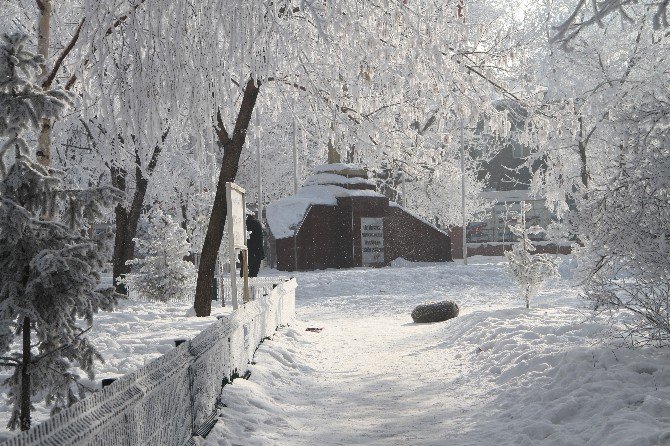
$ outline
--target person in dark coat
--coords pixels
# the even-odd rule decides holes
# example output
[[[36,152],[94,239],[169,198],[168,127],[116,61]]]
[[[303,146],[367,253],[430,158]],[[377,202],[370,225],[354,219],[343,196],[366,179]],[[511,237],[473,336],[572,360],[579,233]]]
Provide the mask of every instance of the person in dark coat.
[[[249,237],[247,241],[248,255],[248,277],[256,277],[260,269],[261,262],[265,257],[263,243],[263,231],[261,223],[255,218],[253,214],[248,214],[246,220],[246,228],[249,233]]]

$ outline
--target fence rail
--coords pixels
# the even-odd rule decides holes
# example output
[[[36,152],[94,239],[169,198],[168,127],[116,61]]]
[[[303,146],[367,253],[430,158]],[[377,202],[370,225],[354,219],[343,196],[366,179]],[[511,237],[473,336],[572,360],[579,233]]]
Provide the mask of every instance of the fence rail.
[[[276,283],[286,281],[286,278],[270,277],[256,277],[254,278],[249,278],[249,296],[250,300],[255,300],[270,292],[276,284]],[[231,280],[227,277],[220,278],[219,291],[219,297],[224,305],[231,305],[232,301],[232,291]],[[237,302],[241,305],[243,301],[243,286],[242,279],[239,279],[237,283]]]
[[[125,446],[132,445],[181,446],[194,443],[193,436],[203,431],[203,427],[213,424],[217,410],[216,401],[223,385],[236,374],[244,374],[258,345],[281,325],[288,323],[294,316],[296,280],[267,281],[255,299],[241,306],[230,315],[214,323],[190,341],[186,342],[134,372],[120,378],[105,388],[31,429],[21,433],[0,445],[5,446],[43,446],[86,445]]]

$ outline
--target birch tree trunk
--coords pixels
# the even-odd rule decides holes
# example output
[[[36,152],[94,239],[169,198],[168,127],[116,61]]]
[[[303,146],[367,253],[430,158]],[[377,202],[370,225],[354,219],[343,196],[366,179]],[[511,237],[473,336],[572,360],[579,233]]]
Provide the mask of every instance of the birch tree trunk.
[[[38,8],[40,13],[38,21],[38,43],[37,47],[38,53],[44,57],[45,62],[42,68],[41,78],[44,79],[48,74],[46,63],[49,56],[50,37],[52,10],[52,0],[36,0]],[[51,163],[51,146],[52,126],[49,119],[43,119],[40,132],[38,139],[37,158],[38,162],[45,167],[49,167]]]
[[[22,325],[22,358],[21,371],[20,410],[19,418],[21,431],[29,430],[31,426],[31,364],[32,360],[31,341],[31,327],[30,318],[24,317]],[[46,65],[49,56],[50,30],[52,11],[51,0],[36,0],[40,14],[38,21],[38,37],[37,52],[45,58],[41,68],[40,78],[46,77],[48,72]],[[42,166],[50,167],[50,153],[51,125],[49,119],[43,119],[38,142],[37,160]],[[47,214],[45,218],[50,218]]]

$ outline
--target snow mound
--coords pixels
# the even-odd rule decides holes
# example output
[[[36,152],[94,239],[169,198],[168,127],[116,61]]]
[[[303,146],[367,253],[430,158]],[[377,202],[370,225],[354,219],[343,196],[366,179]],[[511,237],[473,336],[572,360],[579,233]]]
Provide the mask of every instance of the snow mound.
[[[399,257],[391,261],[390,266],[396,268],[410,267],[414,265],[420,265],[420,263],[416,263],[401,257]]]

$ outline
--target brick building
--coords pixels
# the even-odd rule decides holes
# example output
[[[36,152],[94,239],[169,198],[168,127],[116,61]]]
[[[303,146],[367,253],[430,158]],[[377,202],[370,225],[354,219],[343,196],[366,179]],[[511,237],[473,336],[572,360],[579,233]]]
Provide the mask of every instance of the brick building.
[[[375,184],[367,178],[367,171],[360,166],[348,164],[328,164],[317,167],[296,195],[273,202],[266,207],[266,216],[271,248],[268,262],[279,270],[287,271],[364,266],[383,266],[400,257],[412,261],[451,261],[451,242],[448,234],[410,213],[375,190]]]

